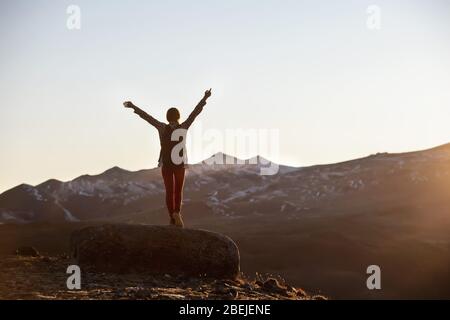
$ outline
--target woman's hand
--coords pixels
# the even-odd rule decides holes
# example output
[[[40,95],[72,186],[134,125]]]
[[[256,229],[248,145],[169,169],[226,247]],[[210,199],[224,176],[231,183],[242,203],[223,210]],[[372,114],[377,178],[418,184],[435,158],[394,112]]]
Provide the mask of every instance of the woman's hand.
[[[134,109],[135,107],[135,105],[130,101],[125,101],[123,104],[125,108],[130,108]]]
[[[211,89],[212,91],[211,87],[209,90],[205,91],[204,98],[204,99],[208,99],[211,95]]]

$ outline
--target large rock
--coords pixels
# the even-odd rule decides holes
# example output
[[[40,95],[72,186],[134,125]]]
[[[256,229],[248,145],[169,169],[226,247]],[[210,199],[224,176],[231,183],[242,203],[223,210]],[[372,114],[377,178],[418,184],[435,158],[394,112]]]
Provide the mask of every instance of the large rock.
[[[133,225],[119,224],[88,227],[74,232],[71,239],[71,248],[73,256],[82,270],[99,272],[122,273],[135,273],[166,274],[198,277],[203,276],[217,278],[236,278],[240,270],[240,260],[238,248],[230,238],[223,235],[203,230],[181,229],[171,226]]]

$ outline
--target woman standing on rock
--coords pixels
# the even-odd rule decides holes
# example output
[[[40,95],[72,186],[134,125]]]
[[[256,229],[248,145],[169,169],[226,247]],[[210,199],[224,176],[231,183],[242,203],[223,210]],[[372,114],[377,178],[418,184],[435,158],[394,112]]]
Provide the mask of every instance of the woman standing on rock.
[[[187,164],[187,159],[184,145],[187,131],[195,119],[201,112],[206,104],[207,99],[211,96],[211,88],[205,92],[204,96],[186,120],[180,124],[180,112],[175,108],[168,109],[166,116],[168,124],[159,121],[142,110],[129,101],[123,103],[126,108],[131,108],[139,116],[157,129],[159,134],[161,149],[158,164],[161,169],[166,191],[166,203],[170,217],[170,224],[180,227],[184,226],[181,214],[181,207],[185,173],[185,168]]]

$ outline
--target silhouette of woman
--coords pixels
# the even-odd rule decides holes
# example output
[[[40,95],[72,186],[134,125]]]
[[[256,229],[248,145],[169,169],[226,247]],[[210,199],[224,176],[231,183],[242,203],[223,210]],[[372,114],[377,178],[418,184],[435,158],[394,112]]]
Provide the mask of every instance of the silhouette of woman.
[[[178,151],[178,146],[185,141],[185,134],[195,119],[201,112],[206,104],[207,99],[211,96],[211,88],[205,92],[204,96],[197,105],[186,120],[180,124],[180,114],[177,108],[172,108],[168,109],[166,116],[168,124],[159,121],[142,110],[129,101],[123,103],[124,107],[133,109],[135,113],[157,129],[159,134],[161,149],[158,163],[158,167],[161,167],[162,175],[166,191],[166,203],[170,218],[170,224],[183,228],[184,225],[181,213],[181,208],[187,158],[184,146]]]

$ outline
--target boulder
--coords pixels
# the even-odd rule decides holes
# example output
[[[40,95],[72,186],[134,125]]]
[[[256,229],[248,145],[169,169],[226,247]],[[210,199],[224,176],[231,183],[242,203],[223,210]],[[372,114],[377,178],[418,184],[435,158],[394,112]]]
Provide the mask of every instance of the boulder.
[[[138,225],[122,224],[111,224],[107,225],[87,227],[74,232],[71,238],[71,252],[73,257],[82,270],[87,271],[107,273],[146,273],[154,275],[163,275],[167,274],[175,276],[200,277],[227,279],[233,279],[238,276],[240,269],[240,262],[239,251],[235,243],[227,236],[203,230],[182,229],[171,226]]]

